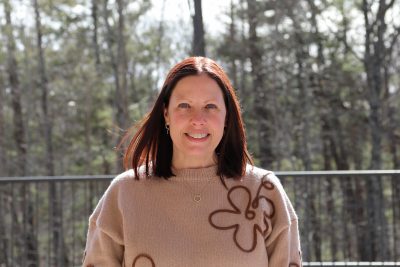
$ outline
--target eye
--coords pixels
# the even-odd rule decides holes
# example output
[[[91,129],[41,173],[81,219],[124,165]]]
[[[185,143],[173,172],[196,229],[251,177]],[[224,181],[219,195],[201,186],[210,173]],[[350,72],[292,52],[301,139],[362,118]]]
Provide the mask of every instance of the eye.
[[[207,109],[215,109],[218,107],[214,104],[208,104],[204,107]]]
[[[181,103],[177,106],[180,108],[186,109],[191,107],[190,106],[188,103]]]

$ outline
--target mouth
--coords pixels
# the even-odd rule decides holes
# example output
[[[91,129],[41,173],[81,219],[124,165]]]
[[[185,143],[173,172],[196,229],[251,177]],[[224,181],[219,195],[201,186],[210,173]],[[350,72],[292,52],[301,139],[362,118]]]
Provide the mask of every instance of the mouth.
[[[189,139],[196,141],[201,141],[207,139],[207,137],[211,134],[205,133],[185,133],[186,136],[190,138]]]

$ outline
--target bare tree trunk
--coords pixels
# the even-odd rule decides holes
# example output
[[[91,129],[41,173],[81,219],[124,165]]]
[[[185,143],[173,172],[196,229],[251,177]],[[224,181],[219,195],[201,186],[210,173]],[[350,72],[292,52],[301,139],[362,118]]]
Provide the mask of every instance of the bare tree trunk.
[[[324,67],[325,63],[325,58],[323,52],[323,46],[321,38],[318,24],[316,18],[318,14],[318,10],[313,0],[307,0],[311,13],[311,24],[313,32],[313,37],[314,41],[317,45],[318,49],[317,65],[318,73],[316,73],[316,92],[324,95],[325,88],[324,87],[321,73]],[[332,170],[332,159],[331,142],[331,138],[332,132],[331,125],[328,119],[328,114],[323,113],[320,117],[322,127],[321,128],[321,137],[323,145],[324,166],[324,170]],[[331,244],[331,247],[335,247],[333,254],[332,252],[334,262],[336,258],[336,245]],[[329,179],[330,184],[329,187],[332,187],[331,181]],[[323,107],[322,110],[327,107]],[[319,101],[320,103],[323,101]]]
[[[239,89],[243,96],[247,95],[249,88],[247,88],[247,84],[246,83],[248,74],[247,73],[245,65],[246,65],[247,57],[247,53],[241,53],[239,54],[240,66],[240,83],[238,84],[240,87]],[[246,14],[244,5],[246,1],[247,0],[240,0],[240,10],[239,14],[241,23],[240,32],[240,39],[243,45],[244,44],[245,44],[247,40],[246,35],[246,30],[245,23],[246,19],[245,14]],[[244,110],[244,115],[246,115],[246,113]]]
[[[102,157],[102,162],[103,174],[110,174],[112,173],[112,169],[110,161],[107,159],[106,155],[107,153],[105,152],[107,151],[102,148],[100,151],[100,153]],[[103,132],[102,137],[101,135],[103,147],[104,146],[106,148],[110,146],[109,136],[108,136],[107,132]]]
[[[118,33],[117,52],[117,56],[118,74],[120,78],[121,83],[118,91],[116,91],[117,120],[118,127],[124,131],[129,127],[128,123],[129,119],[128,112],[127,75],[127,59],[125,43],[125,37],[124,33],[125,29],[125,22],[124,13],[125,7],[124,0],[117,0],[118,18]],[[120,159],[118,159],[116,168],[119,173],[123,170],[122,163]]]
[[[364,191],[352,183],[349,177],[342,177],[339,181],[344,200],[341,211],[342,221],[351,222],[340,226],[343,236],[342,245],[335,235],[334,238],[336,244],[331,246],[334,250],[333,254],[336,259],[337,248],[337,243],[342,249],[345,259],[354,258],[356,253],[355,248],[358,243],[363,250],[365,239],[365,232],[367,229],[363,228],[363,222],[365,222],[365,211],[362,203],[363,195],[362,192]],[[338,119],[339,115],[336,111],[340,108],[338,100],[333,100],[331,99],[327,101],[330,102],[329,112],[321,116],[321,120],[323,125],[322,131],[324,140],[324,149],[329,149],[329,152],[323,152],[329,154],[333,159],[338,170],[347,170],[351,167],[349,166],[348,153],[344,140],[344,136],[341,123]],[[355,232],[355,238],[349,233],[353,233],[353,227]],[[326,97],[331,98],[336,96],[331,95]],[[363,229],[365,230],[358,231],[358,229]],[[323,90],[322,86],[319,90]],[[334,235],[338,234],[336,231]]]
[[[87,91],[85,96],[86,98],[85,102],[89,104],[85,108],[85,145],[87,152],[86,158],[87,158],[86,166],[87,174],[90,174],[92,171],[91,165],[92,155],[92,147],[91,136],[92,132],[91,125],[92,101],[92,90],[88,86]],[[99,20],[99,0],[92,0],[92,7],[91,12],[93,24],[93,35],[92,40],[95,58],[95,64],[98,83],[101,83],[102,72],[101,71],[101,63],[100,50],[98,38],[98,34],[99,30],[98,26]],[[110,163],[104,154],[106,152],[102,149],[110,147],[109,137],[105,131],[102,136],[102,148],[100,152],[103,160],[103,173],[107,174],[111,174],[111,165]],[[114,64],[115,62],[113,53],[111,51],[112,44],[110,44],[110,38],[112,43],[114,39],[113,37],[109,38],[107,36],[107,43],[110,48],[112,62],[114,73],[115,75]],[[103,14],[108,14],[106,10],[107,1],[103,2],[104,6]],[[92,201],[89,201],[90,205],[89,213],[90,211],[91,213],[93,209],[92,205]],[[107,23],[107,34],[109,31],[110,27]],[[92,189],[93,185],[90,183],[90,189],[92,193]],[[94,195],[90,194],[90,199],[93,199]],[[119,85],[119,80],[115,82]],[[105,20],[108,24],[107,17]]]
[[[354,242],[350,235],[352,226],[357,225],[362,219],[353,215],[356,214],[355,205],[359,200],[355,197],[355,193],[351,182],[350,177],[340,177],[340,185],[343,196],[342,214],[342,221],[351,222],[342,225],[343,235],[343,244],[341,245],[343,253],[345,259],[350,259],[354,245],[352,243]],[[344,144],[345,137],[343,133],[342,127],[337,110],[340,108],[339,104],[339,100],[331,100],[330,103],[337,103],[337,106],[331,106],[332,113],[329,119],[331,124],[331,150],[338,170],[350,170],[348,155],[348,152]]]
[[[294,36],[295,40],[295,55],[297,71],[295,76],[297,85],[302,96],[299,102],[298,109],[300,113],[301,129],[299,150],[301,159],[305,170],[312,170],[312,163],[310,147],[310,122],[312,118],[311,111],[313,106],[311,101],[312,95],[311,87],[307,84],[310,76],[308,72],[309,68],[307,62],[309,56],[306,47],[309,41],[304,38],[302,34],[304,31],[301,27],[301,22],[297,15],[293,12],[293,8],[288,7],[289,16],[292,20],[295,28]],[[304,198],[306,211],[304,219],[304,229],[309,245],[305,248],[304,253],[305,257],[309,257],[310,259],[321,260],[322,255],[321,246],[315,245],[320,243],[321,238],[320,233],[319,219],[311,216],[313,209],[315,212],[315,187],[311,180],[307,179],[298,185],[302,192],[308,192],[306,197]]]
[[[12,31],[11,12],[11,7],[8,0],[5,0],[4,3],[7,27],[7,68],[12,97],[13,121],[14,128],[13,133],[18,155],[17,160],[17,171],[15,174],[19,176],[25,176],[27,172],[26,166],[27,164],[27,147],[25,133],[25,129],[23,121],[23,116],[21,100],[21,93],[18,72],[17,62],[15,56],[15,43]],[[23,184],[21,188],[22,197],[26,200],[22,202],[22,217],[23,231],[20,233],[24,242],[23,247],[24,254],[22,260],[29,266],[33,265],[38,266],[39,262],[38,255],[38,251],[36,237],[34,231],[35,227],[33,219],[33,205],[29,199],[29,189],[27,189],[27,185]]]
[[[29,126],[32,120],[39,121],[41,120],[37,118],[37,103],[38,95],[33,88],[34,88],[34,83],[35,75],[24,75],[24,84],[21,89],[24,93],[23,95],[25,111],[24,116],[24,124],[26,129],[29,129]],[[30,38],[26,36],[26,27],[22,25],[18,28],[18,33],[21,44],[24,48],[23,53],[22,66],[18,69],[21,69],[21,73],[34,73],[35,66],[31,63],[36,60],[31,56],[32,50],[32,43]],[[32,131],[26,130],[27,156],[27,160],[28,172],[31,174],[37,173],[35,169],[41,167],[36,165],[31,163],[36,157],[34,153],[30,153],[30,148],[34,145],[36,140],[33,140],[33,136],[37,135],[36,131]]]
[[[5,216],[0,216],[0,266],[9,266],[9,254],[8,256],[9,250],[9,243],[8,239],[6,235],[5,220]],[[5,212],[5,206],[7,205],[3,205],[6,203],[5,198],[7,194],[4,189],[5,188],[0,188],[0,194],[1,192],[0,201],[0,214],[7,214],[6,210]]]
[[[393,226],[393,235],[394,249],[395,255],[393,255],[393,261],[400,259],[400,214],[400,206],[394,203],[400,203],[400,180],[398,176],[394,176],[391,178],[392,190],[392,194]],[[393,169],[400,170],[400,161],[397,150],[397,144],[400,139],[400,136],[396,136],[395,133],[396,125],[394,117],[395,113],[395,107],[389,107],[389,122],[390,120],[389,138],[391,146],[390,147],[391,153],[392,155]]]
[[[101,64],[100,54],[100,50],[98,40],[98,0],[92,0],[91,3],[92,4],[91,9],[91,13],[93,24],[93,33],[92,40],[94,52],[95,62],[96,70],[99,74],[100,71],[99,68]]]
[[[381,156],[382,150],[382,138],[383,134],[382,117],[383,104],[382,100],[384,85],[384,80],[382,76],[384,68],[384,61],[387,56],[388,50],[384,43],[389,41],[385,39],[385,34],[387,27],[385,20],[386,12],[393,6],[394,0],[387,3],[384,1],[379,1],[379,5],[375,16],[368,0],[362,0],[362,9],[364,17],[365,29],[365,41],[364,66],[367,78],[367,98],[370,108],[369,122],[370,126],[372,147],[370,169],[381,169],[382,165],[382,160]],[[382,182],[379,177],[370,177],[367,186],[368,225],[371,230],[370,235],[370,243],[371,260],[377,260],[386,259],[390,258],[388,244],[385,240],[388,238],[387,225],[387,220],[384,213],[385,207]]]
[[[13,134],[18,155],[17,164],[17,171],[16,175],[22,176],[26,176],[26,150],[25,131],[23,122],[23,118],[21,100],[21,94],[19,80],[17,70],[17,62],[15,56],[15,45],[14,38],[12,33],[11,14],[11,7],[9,4],[8,0],[4,1],[5,8],[7,27],[7,40],[8,38],[7,47],[7,70],[9,79],[9,83],[11,88],[13,116],[13,126],[14,124]]]
[[[108,0],[104,0],[103,3],[103,17],[107,32],[106,35],[106,40],[108,51],[109,57],[111,62],[111,66],[113,71],[116,96],[114,99],[115,102],[117,102],[117,96],[120,91],[121,91],[120,86],[120,79],[118,69],[118,65],[117,60],[113,51],[113,49],[115,42],[116,36],[115,38],[114,32],[110,25],[109,20]],[[118,103],[115,103],[115,104],[117,111],[115,117],[119,118],[122,113],[122,108],[118,107]]]
[[[85,160],[85,174],[90,175],[92,174],[92,143],[91,139],[92,133],[92,123],[91,117],[93,110],[92,104],[93,102],[92,90],[91,86],[87,86],[86,91],[84,96],[85,100],[84,111],[84,128]],[[97,79],[95,84],[100,84],[102,75],[101,70],[100,50],[98,40],[98,0],[91,0],[91,15],[93,23],[93,29],[92,42],[95,60],[96,76]],[[83,79],[87,79],[84,76]],[[84,73],[83,71],[80,73]]]
[[[235,13],[233,0],[231,0],[230,10],[230,14],[231,22],[229,25],[229,40],[232,44],[236,42],[237,34],[237,32],[235,24],[236,19],[235,17]],[[237,89],[238,87],[237,66],[236,62],[237,58],[237,53],[233,53],[230,57],[230,77],[231,77],[234,88]],[[243,94],[239,94],[240,99],[242,95]],[[233,47],[232,45],[232,49],[235,49],[234,45]]]
[[[311,164],[310,139],[310,132],[309,134],[310,126],[310,122],[311,116],[309,115],[311,107],[310,94],[310,88],[305,83],[308,76],[305,72],[306,67],[304,61],[303,41],[299,40],[297,47],[298,51],[296,53],[296,62],[298,67],[298,71],[296,77],[297,81],[297,85],[301,92],[302,96],[299,107],[301,110],[300,112],[302,117],[301,119],[302,123],[301,128],[301,142],[300,149],[301,157],[305,170],[311,170],[312,168]]]
[[[47,77],[43,46],[42,45],[42,30],[40,13],[37,0],[33,0],[33,4],[35,13],[35,19],[37,35],[37,40],[39,79],[39,85],[41,89],[41,104],[44,135],[46,150],[45,148],[46,156],[46,167],[47,175],[51,176],[55,175],[53,146],[52,135],[53,126],[49,110],[48,91],[48,81]],[[61,201],[60,190],[60,186],[55,182],[49,182],[49,202],[52,237],[52,259],[51,266],[68,266],[68,259],[63,234]]]
[[[261,9],[257,6],[258,2],[254,0],[247,0],[248,7],[247,12],[249,27],[249,37],[248,41],[249,51],[249,55],[251,63],[251,74],[254,93],[254,114],[263,114],[262,120],[258,121],[257,127],[258,139],[258,144],[260,151],[259,153],[260,163],[264,168],[270,168],[275,158],[272,147],[273,133],[273,121],[272,114],[267,96],[268,94],[268,89],[266,89],[264,82],[265,78],[264,71],[264,67],[262,63],[263,57],[263,52],[261,48],[261,41],[260,41],[257,33],[258,23],[258,13]]]
[[[327,230],[327,234],[329,237],[329,244],[331,257],[331,261],[336,261],[338,258],[338,238],[335,229],[334,223],[337,217],[334,201],[333,190],[333,184],[332,179],[328,177],[326,183],[326,205],[329,212],[329,218],[331,225]],[[322,127],[321,131],[323,144],[324,166],[324,170],[332,170],[331,161],[332,163],[332,157],[330,147],[330,138],[331,130],[329,125],[322,119]]]
[[[392,163],[393,169],[400,169],[400,158],[398,153],[397,146],[400,144],[399,139],[400,141],[400,136],[396,136],[396,130],[397,126],[395,118],[396,108],[389,105],[388,109],[388,113],[389,127],[388,131],[390,146],[390,150],[392,158]]]
[[[386,57],[383,65],[384,71],[384,85],[385,91],[384,96],[384,100],[386,112],[385,117],[388,117],[388,123],[384,126],[388,136],[390,151],[392,158],[392,165],[394,169],[400,169],[400,159],[398,153],[398,146],[400,143],[400,135],[396,134],[397,125],[395,113],[398,107],[392,104],[392,98],[396,97],[395,94],[391,94],[389,88],[389,84],[391,77],[391,72],[390,70],[396,57],[392,55],[397,43],[398,56],[400,55],[400,47],[398,44],[398,39],[400,35],[400,27],[396,27],[389,44],[387,48]],[[393,215],[392,213],[393,235],[393,247],[394,255],[391,256],[395,260],[400,258],[400,235],[399,237],[400,229],[400,209],[399,205],[394,205],[393,203],[400,203],[400,181],[399,177],[394,176],[391,178],[392,186],[392,207]],[[394,73],[396,73],[395,69]]]
[[[162,50],[164,43],[163,45],[164,31],[165,33],[164,25],[165,21],[164,20],[165,8],[166,0],[162,0],[161,10],[161,14],[158,29],[158,39],[156,49],[156,71],[157,75],[155,81],[156,81],[155,86],[156,87],[158,82],[160,78],[160,65],[162,58]]]
[[[5,140],[4,114],[3,107],[5,106],[5,102],[3,91],[4,93],[5,84],[2,72],[0,72],[0,175],[8,176],[7,164],[6,159],[7,159],[6,155]],[[3,266],[8,266],[8,262],[9,258],[8,256],[9,248],[9,243],[5,231],[5,216],[0,216],[0,266],[5,265]],[[6,198],[7,193],[5,186],[4,188],[0,188],[0,214],[6,214],[5,208]]]
[[[8,175],[7,161],[6,150],[7,152],[5,145],[6,144],[5,139],[5,126],[4,115],[4,111],[3,107],[5,106],[4,91],[5,86],[3,76],[1,72],[0,74],[0,171],[1,175],[6,176]]]
[[[194,15],[192,16],[193,22],[193,37],[192,52],[194,56],[205,56],[205,40],[204,35],[205,35],[203,22],[202,9],[202,0],[193,0],[194,4]]]
[[[89,175],[93,174],[92,165],[92,143],[91,139],[92,133],[92,116],[91,118],[93,108],[92,103],[92,91],[90,86],[89,85],[86,89],[86,90],[84,98],[85,98],[84,115],[85,124],[84,124],[85,156],[85,175]]]
[[[38,244],[35,219],[34,208],[34,204],[31,200],[31,194],[30,190],[29,185],[23,184],[21,190],[21,195],[23,196],[22,205],[23,216],[24,232],[24,239],[26,258],[27,259],[26,266],[33,266],[31,267],[39,266],[39,259]]]
[[[4,123],[3,108],[5,102],[3,98],[3,77],[1,72],[0,74],[0,176],[9,176],[8,171],[6,159],[7,159],[4,138],[5,138]],[[5,220],[6,220],[5,216],[0,216],[0,266],[9,266],[9,240],[6,235]],[[7,211],[5,211],[6,197],[8,195],[7,188],[0,188],[0,214],[7,214]]]
[[[124,0],[117,0],[118,16],[118,47],[117,54],[118,74],[121,78],[121,86],[117,92],[117,97],[116,101],[118,113],[117,114],[117,120],[118,126],[125,130],[128,126],[128,109],[127,86],[127,59],[125,43],[125,20],[124,15],[125,5]]]
[[[400,222],[399,224],[400,218],[400,206],[394,203],[400,203],[400,181],[399,176],[394,176],[391,178],[392,186],[392,198],[393,220],[392,218],[393,226],[393,236],[392,238],[394,243],[393,248],[394,252],[393,259],[395,261],[399,261],[400,257]],[[396,169],[400,169],[399,165]]]
[[[310,135],[309,131],[310,127],[309,123],[311,118],[309,114],[311,106],[309,87],[304,84],[308,76],[305,72],[305,61],[303,47],[304,43],[299,34],[296,34],[299,42],[296,49],[296,61],[298,70],[296,77],[297,81],[297,85],[302,95],[300,102],[301,118],[302,123],[301,127],[300,146],[300,154],[305,170],[312,170],[311,161],[311,153],[309,148],[310,140]],[[311,212],[304,217],[305,225],[304,230],[309,238],[308,240],[310,244],[314,244],[314,246],[310,246],[308,253],[311,258],[313,253],[316,257],[311,259],[318,261],[321,260],[321,247],[317,245],[321,238],[319,235],[319,227],[318,218],[312,217],[311,215],[315,209],[315,196],[311,179],[307,179],[298,186],[303,187],[304,191],[302,192],[308,192],[305,199],[306,213]]]
[[[305,170],[312,170],[311,162],[310,141],[310,132],[309,134],[311,116],[310,113],[312,106],[311,98],[312,96],[311,87],[307,85],[309,79],[309,75],[307,72],[308,68],[306,60],[309,56],[306,49],[307,42],[302,35],[304,31],[301,27],[301,21],[297,17],[297,15],[293,13],[293,9],[290,7],[288,8],[289,16],[293,22],[295,29],[294,37],[296,42],[295,51],[296,64],[298,69],[296,75],[297,86],[301,92],[302,96],[299,102],[299,107],[301,119],[302,125],[301,123],[300,150],[300,156],[302,160]]]
[[[118,36],[116,37],[115,36],[112,28],[108,21],[110,15],[108,9],[108,0],[103,0],[103,16],[107,31],[107,40],[108,52],[113,70],[115,89],[114,105],[116,109],[115,117],[117,126],[117,133],[115,137],[115,144],[120,137],[119,132],[128,127],[128,123],[127,90],[127,69],[124,34],[124,15],[123,17],[124,4],[122,0],[117,0],[119,18],[118,21]],[[118,158],[116,167],[118,172],[122,170],[122,164]],[[117,37],[117,56],[115,56],[113,49]]]
[[[15,254],[11,254],[10,261],[13,265],[11,266],[16,265],[13,263],[19,261],[19,263],[23,262],[24,259],[25,261],[25,257],[20,257],[23,254],[19,251],[22,251],[24,248],[24,240],[23,236],[18,236],[18,233],[20,233],[23,231],[23,227],[22,223],[21,223],[18,215],[21,211],[17,210],[20,208],[18,204],[19,204],[20,199],[18,198],[17,197],[18,201],[14,201],[15,197],[15,193],[12,187],[8,196],[8,201],[10,204],[11,217],[13,222],[14,222],[11,227],[11,237],[14,237],[14,240],[11,240],[11,253],[13,253],[13,249],[16,248],[16,253],[19,257],[16,260]],[[16,239],[15,235],[17,235]]]
[[[43,49],[42,44],[42,34],[40,13],[38,4],[37,0],[33,0],[33,3],[35,11],[35,18],[37,34],[38,63],[39,73],[39,80],[38,82],[40,86],[42,95],[41,96],[41,105],[43,116],[44,137],[46,146],[46,166],[47,174],[53,177],[55,173],[54,168],[54,158],[52,136],[52,123],[49,111],[48,90],[48,81],[46,72],[46,68]]]
[[[397,149],[400,142],[400,136],[396,136],[396,130],[398,126],[396,122],[396,107],[391,105],[389,89],[389,72],[390,62],[388,62],[384,65],[385,71],[385,89],[386,93],[385,102],[388,103],[387,110],[388,125],[386,129],[388,136],[390,151],[392,158],[392,163],[393,169],[400,170],[400,160]],[[400,219],[400,206],[394,203],[400,203],[400,180],[398,176],[391,176],[392,194],[392,211],[393,237],[392,235],[393,243],[393,248],[394,254],[391,258],[395,261],[400,259]],[[400,29],[399,27],[397,34],[400,34]],[[392,54],[393,45],[390,49]]]

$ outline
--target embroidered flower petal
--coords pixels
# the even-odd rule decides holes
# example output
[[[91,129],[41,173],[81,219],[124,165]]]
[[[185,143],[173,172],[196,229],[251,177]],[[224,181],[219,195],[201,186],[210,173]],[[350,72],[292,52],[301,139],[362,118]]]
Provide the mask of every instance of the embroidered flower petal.
[[[251,195],[250,190],[243,186],[236,186],[232,188],[231,188],[229,192],[228,193],[228,200],[232,208],[237,211],[243,212],[250,209],[251,201]]]
[[[241,222],[240,228],[236,229],[238,230],[234,232],[234,241],[236,244],[242,251],[249,252],[253,251],[255,249],[257,242],[257,232],[254,223],[251,221],[247,221],[242,223]]]
[[[237,217],[240,216],[240,211],[237,211],[225,209],[226,210],[218,210],[211,213],[209,218],[211,225],[218,229],[222,230],[231,229],[232,229],[239,225],[237,223],[241,219]]]

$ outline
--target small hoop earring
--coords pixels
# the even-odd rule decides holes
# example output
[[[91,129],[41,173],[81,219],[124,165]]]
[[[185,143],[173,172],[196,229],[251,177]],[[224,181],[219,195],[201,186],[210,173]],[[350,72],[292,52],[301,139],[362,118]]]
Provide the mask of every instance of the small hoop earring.
[[[165,127],[167,135],[169,135],[170,128],[168,124],[166,124]]]

